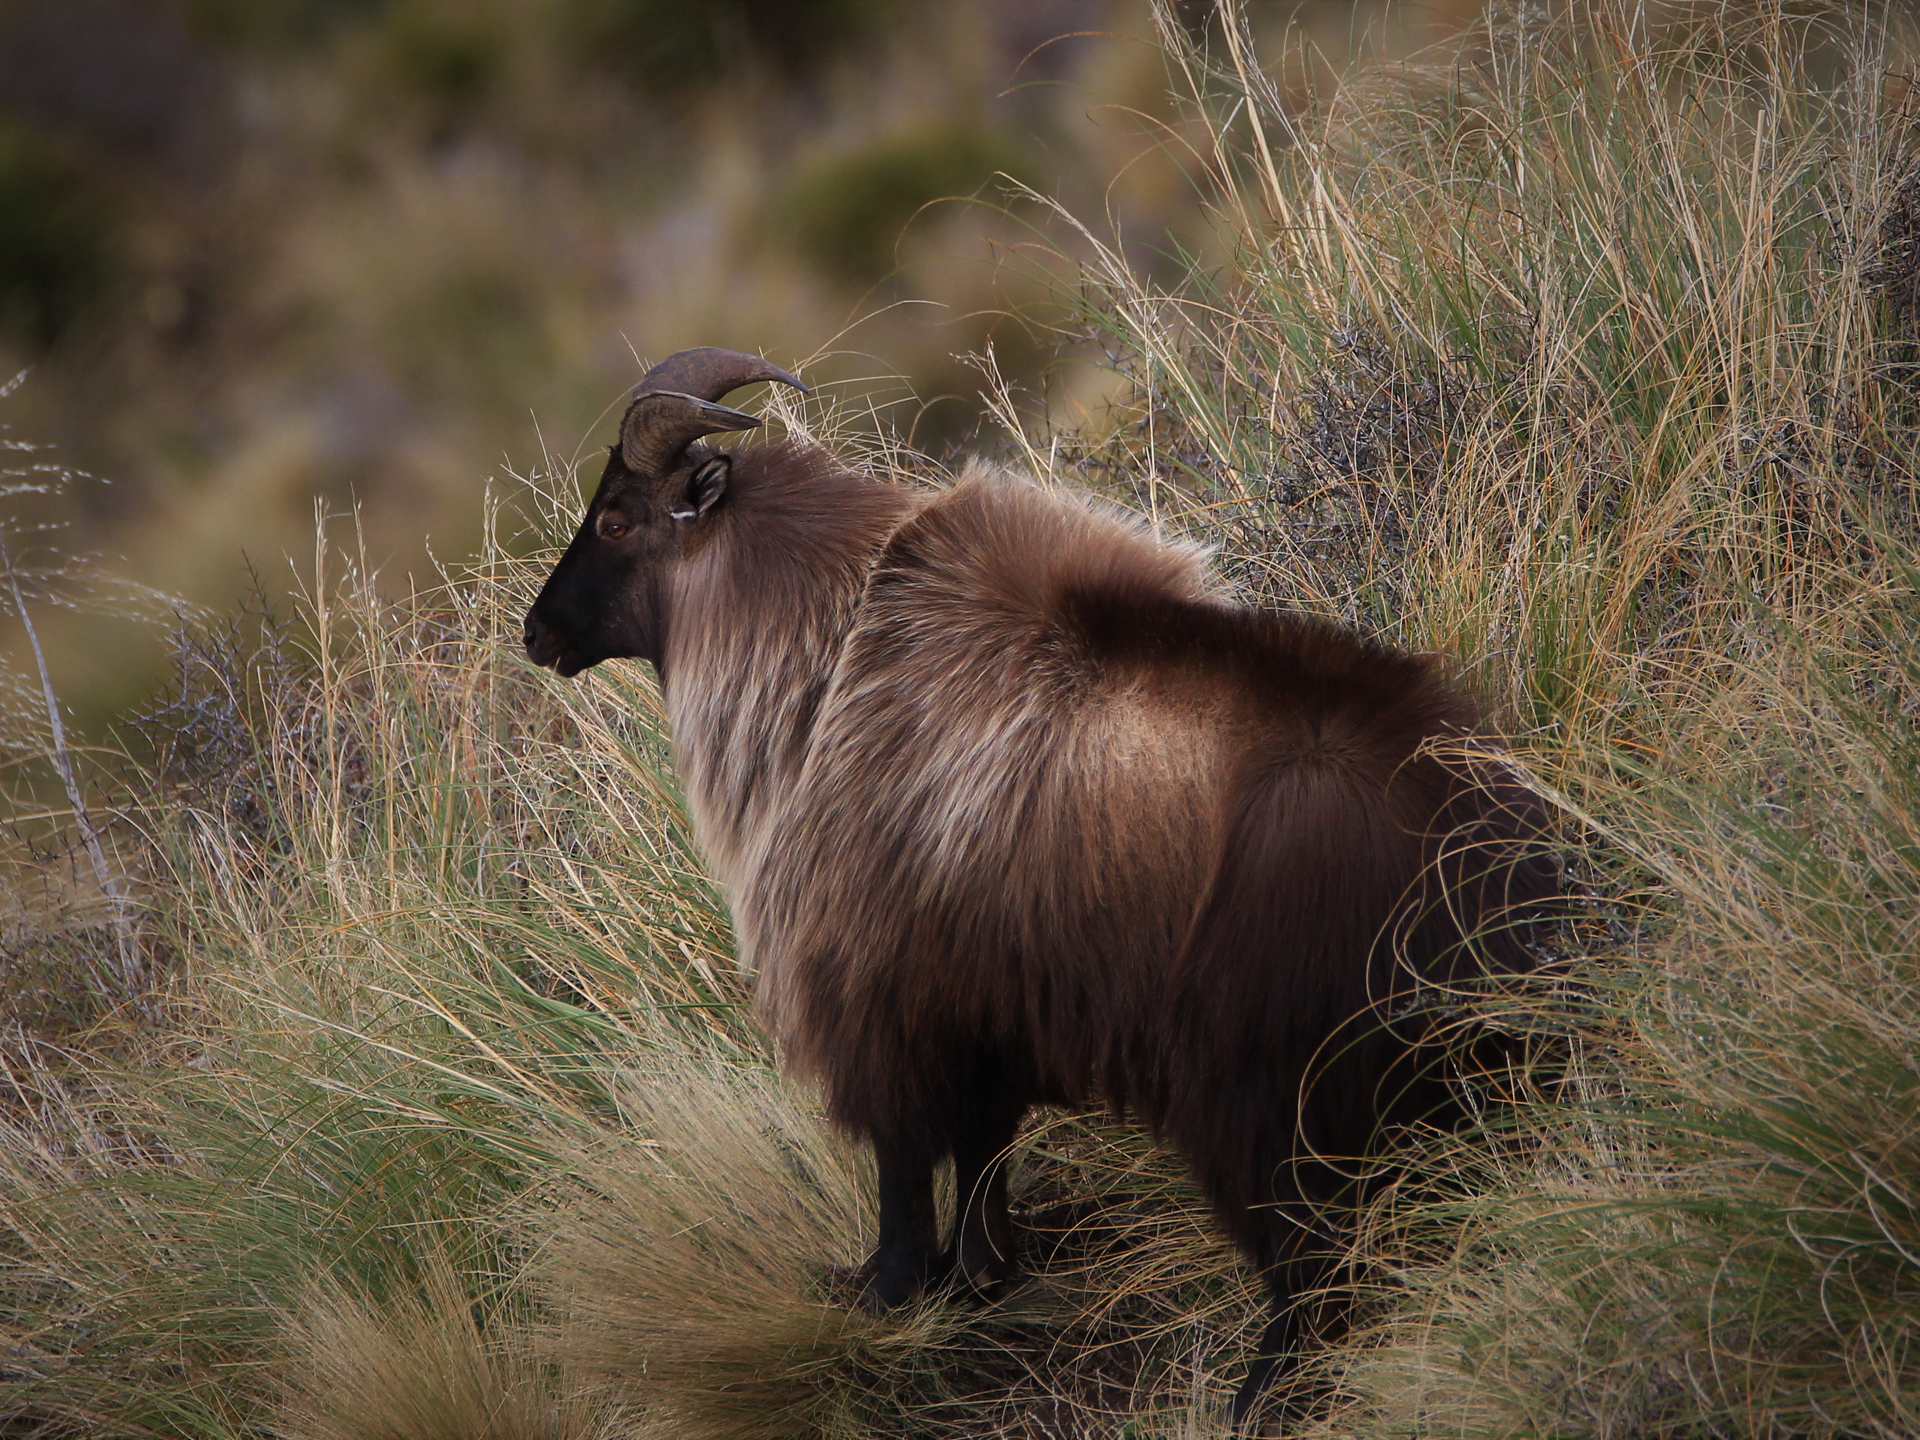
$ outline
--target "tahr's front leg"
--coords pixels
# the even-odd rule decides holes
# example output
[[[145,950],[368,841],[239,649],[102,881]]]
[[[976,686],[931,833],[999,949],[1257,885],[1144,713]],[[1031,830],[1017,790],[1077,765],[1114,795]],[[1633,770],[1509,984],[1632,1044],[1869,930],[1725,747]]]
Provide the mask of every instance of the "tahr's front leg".
[[[865,1306],[879,1314],[909,1303],[940,1270],[941,1255],[938,1244],[932,1182],[933,1162],[923,1147],[890,1145],[875,1139],[880,1209],[878,1246],[855,1277]]]
[[[1017,1269],[1007,1199],[1007,1151],[1014,1139],[1025,1108],[1025,1101],[1001,1095],[977,1106],[960,1127],[954,1141],[957,1218],[956,1256],[960,1273],[975,1290],[990,1297]]]

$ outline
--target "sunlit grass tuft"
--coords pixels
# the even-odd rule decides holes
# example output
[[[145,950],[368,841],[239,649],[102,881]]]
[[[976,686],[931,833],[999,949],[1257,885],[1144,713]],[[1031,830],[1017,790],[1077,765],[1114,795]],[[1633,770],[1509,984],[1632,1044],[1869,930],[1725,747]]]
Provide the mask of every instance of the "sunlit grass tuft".
[[[906,1385],[916,1355],[956,1327],[935,1304],[922,1304],[904,1318],[871,1318],[853,1304],[845,1281],[863,1257],[862,1237],[873,1233],[871,1163],[780,1084],[771,1070],[697,1052],[661,1055],[622,1076],[617,1099],[630,1130],[569,1154],[559,1192],[531,1227],[541,1236],[540,1284],[561,1324],[557,1349],[580,1371],[616,1394],[671,1417],[674,1432],[730,1440],[864,1433],[862,1403],[876,1387]]]
[[[419,1287],[382,1304],[366,1295],[337,1287],[317,1289],[288,1326],[288,1347],[297,1360],[274,1419],[274,1432],[285,1440],[608,1440],[631,1429],[612,1411],[541,1361],[525,1324],[515,1325],[507,1305],[486,1313],[446,1261],[428,1261]]]

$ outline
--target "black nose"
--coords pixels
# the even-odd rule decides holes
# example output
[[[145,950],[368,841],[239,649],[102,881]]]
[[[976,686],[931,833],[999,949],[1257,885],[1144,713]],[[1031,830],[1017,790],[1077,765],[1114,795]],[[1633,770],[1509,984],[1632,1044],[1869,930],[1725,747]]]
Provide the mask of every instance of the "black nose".
[[[530,652],[536,643],[536,627],[530,612],[524,623],[523,634],[523,643]]]

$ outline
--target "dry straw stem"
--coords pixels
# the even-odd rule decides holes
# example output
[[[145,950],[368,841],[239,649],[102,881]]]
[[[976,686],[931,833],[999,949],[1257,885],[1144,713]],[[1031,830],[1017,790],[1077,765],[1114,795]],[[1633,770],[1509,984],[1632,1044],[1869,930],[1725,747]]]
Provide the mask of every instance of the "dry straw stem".
[[[87,806],[76,772],[60,705],[29,604],[22,591],[18,570],[4,528],[0,525],[0,571],[6,578],[14,608],[33,654],[44,706],[48,736],[48,753],[58,773],[69,803],[71,816],[93,868],[95,879],[109,904],[119,953],[119,984],[130,997],[143,988],[143,970],[135,941],[133,922],[121,879],[109,862],[97,828]]]
[[[76,989],[91,988],[98,1009],[143,999],[149,981],[138,935],[137,902],[98,796],[90,802],[88,792],[97,775],[119,757],[72,744],[42,636],[42,619],[47,611],[86,612],[132,623],[179,611],[179,601],[114,577],[92,557],[72,555],[62,545],[64,525],[32,519],[34,510],[70,493],[80,476],[47,454],[50,447],[15,438],[10,423],[0,424],[0,616],[10,610],[32,658],[31,677],[23,681],[0,669],[0,776],[10,782],[9,830],[0,861],[26,887],[38,881],[50,908],[79,932],[99,923],[113,942],[113,959],[105,969],[80,934],[64,950],[70,963],[90,973]],[[66,801],[65,812],[45,806],[34,792],[45,770],[56,776]],[[58,877],[57,859],[84,854],[90,876],[84,881],[76,864],[68,877]],[[0,406],[9,406],[30,373],[23,371],[0,386]],[[44,933],[56,929],[53,915],[41,916]],[[0,1003],[0,1014],[17,1017],[16,1005]]]

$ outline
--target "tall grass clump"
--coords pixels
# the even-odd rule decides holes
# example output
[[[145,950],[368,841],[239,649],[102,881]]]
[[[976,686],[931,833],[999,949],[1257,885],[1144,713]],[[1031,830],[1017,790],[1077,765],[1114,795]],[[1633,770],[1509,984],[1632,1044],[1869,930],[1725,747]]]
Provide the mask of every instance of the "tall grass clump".
[[[317,1293],[399,1306],[445,1264],[507,1325],[529,1313],[513,1296],[514,1248],[494,1219],[556,1157],[555,1137],[617,1116],[609,1091],[618,1055],[687,1029],[724,1036],[740,1055],[753,1052],[727,955],[725,912],[692,859],[660,770],[658,717],[636,676],[562,693],[506,657],[501,617],[526,577],[499,557],[461,584],[394,603],[323,543],[314,586],[295,621],[183,635],[177,689],[153,719],[158,773],[128,807],[148,846],[146,943],[171,959],[171,981],[136,1057],[72,1066],[58,1108],[9,1115],[0,1155],[0,1311],[17,1344],[0,1411],[126,1433],[235,1434],[256,1424],[286,1343]]]
[[[557,1347],[609,1391],[654,1407],[676,1430],[741,1437],[863,1433],[860,1394],[910,1367],[940,1324],[939,1307],[923,1306],[906,1327],[867,1316],[833,1282],[856,1268],[875,1223],[860,1158],[770,1074],[718,1057],[682,1052],[622,1075],[622,1103],[640,1140],[604,1141],[570,1156],[567,1181],[535,1224],[546,1240],[541,1279],[556,1313],[568,1317]],[[849,1384],[849,1371],[868,1370],[868,1384]],[[784,1355],[785,1364],[767,1366],[767,1354]]]
[[[444,1259],[426,1266],[420,1287],[384,1307],[344,1288],[319,1289],[308,1299],[290,1333],[297,1359],[275,1427],[284,1440],[360,1440],[373,1433],[391,1440],[600,1440],[623,1432],[621,1418],[581,1390],[563,1385],[531,1344],[525,1330],[476,1314],[470,1287]]]
[[[1567,936],[1580,980],[1503,1019],[1540,1034],[1533,1085],[1470,1136],[1437,1138],[1375,1215],[1355,1258],[1369,1304],[1354,1335],[1315,1366],[1318,1425],[1327,1435],[1906,1435],[1919,1409],[1920,1040],[1914,651],[1920,134],[1908,89],[1913,38],[1893,19],[1840,10],[1598,4],[1497,7],[1452,45],[1411,64],[1361,66],[1301,110],[1230,22],[1207,50],[1164,36],[1188,112],[1178,133],[1215,208],[1218,242],[1174,288],[1153,285],[1112,249],[1081,273],[1081,321],[1128,383],[1118,402],[1032,455],[1071,466],[1221,545],[1225,564],[1249,590],[1458,658],[1514,736],[1516,761],[1564,808],[1579,912]]]

